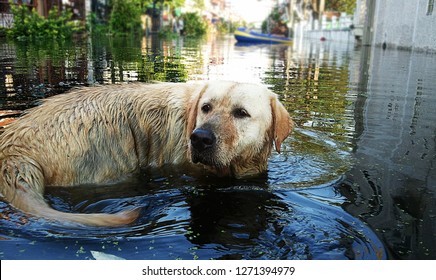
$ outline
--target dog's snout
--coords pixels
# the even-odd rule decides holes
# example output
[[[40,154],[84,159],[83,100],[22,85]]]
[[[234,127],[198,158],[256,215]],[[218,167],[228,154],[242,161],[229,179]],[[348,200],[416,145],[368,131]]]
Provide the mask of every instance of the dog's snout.
[[[204,129],[197,129],[191,134],[190,141],[191,139],[191,144],[194,148],[195,149],[199,151],[203,151],[214,146],[216,141],[216,138],[212,131]]]

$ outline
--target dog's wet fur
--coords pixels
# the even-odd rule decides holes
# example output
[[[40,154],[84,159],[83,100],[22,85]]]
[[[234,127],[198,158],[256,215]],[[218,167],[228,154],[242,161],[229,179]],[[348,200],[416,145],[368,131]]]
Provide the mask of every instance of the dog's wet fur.
[[[48,98],[39,106],[30,110],[20,118],[8,125],[0,136],[0,192],[4,199],[16,208],[31,215],[48,219],[94,226],[121,226],[134,222],[140,212],[136,209],[112,214],[86,214],[61,212],[49,207],[44,198],[44,186],[70,186],[88,184],[103,184],[116,181],[143,168],[161,166],[165,164],[198,163],[206,166],[210,171],[222,176],[242,177],[251,176],[265,172],[267,168],[267,160],[273,148],[280,152],[281,143],[291,132],[292,122],[287,111],[275,95],[264,86],[251,84],[223,81],[202,83],[167,83],[145,84],[140,83],[91,87],[76,89],[68,93]]]

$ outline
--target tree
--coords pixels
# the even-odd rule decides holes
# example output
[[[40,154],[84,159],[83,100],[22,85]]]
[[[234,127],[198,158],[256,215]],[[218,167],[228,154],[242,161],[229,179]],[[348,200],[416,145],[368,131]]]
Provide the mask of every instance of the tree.
[[[207,24],[203,19],[201,16],[196,13],[186,13],[182,15],[184,22],[184,33],[189,37],[197,37],[206,34],[207,30]]]
[[[193,0],[194,4],[194,6],[193,4],[194,9],[201,11],[203,11],[205,9],[205,5],[204,0]]]
[[[112,0],[112,9],[110,21],[110,27],[112,32],[116,34],[133,34],[139,32],[141,29],[141,13],[140,0]]]
[[[328,10],[340,12],[345,12],[348,14],[353,14],[356,6],[356,0],[326,0],[325,4],[326,6],[326,10]]]
[[[171,8],[175,8],[184,6],[185,0],[141,0],[142,7],[143,6],[156,6],[157,4],[164,5],[164,4],[169,6]]]

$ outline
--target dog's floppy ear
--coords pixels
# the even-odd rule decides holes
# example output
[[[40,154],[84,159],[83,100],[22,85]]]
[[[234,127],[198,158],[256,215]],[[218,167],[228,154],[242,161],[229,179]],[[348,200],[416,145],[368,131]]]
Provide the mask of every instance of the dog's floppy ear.
[[[188,103],[187,112],[187,117],[188,115],[187,122],[187,128],[186,132],[187,134],[187,138],[189,139],[193,130],[195,129],[197,116],[198,108],[199,101],[204,92],[207,90],[207,84],[201,91],[197,92],[194,93]]]
[[[280,103],[276,96],[271,98],[271,106],[273,125],[272,123],[273,129],[273,134],[275,146],[276,151],[280,153],[281,147],[281,143],[287,138],[291,131],[293,127],[293,123],[286,108]]]

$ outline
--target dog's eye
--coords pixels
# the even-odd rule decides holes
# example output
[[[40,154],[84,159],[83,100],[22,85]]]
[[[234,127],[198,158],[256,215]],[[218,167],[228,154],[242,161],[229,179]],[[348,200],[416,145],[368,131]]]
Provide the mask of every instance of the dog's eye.
[[[212,109],[211,105],[209,104],[204,104],[201,108],[202,112],[205,113],[209,113]]]
[[[202,112],[206,114],[210,112],[212,109],[211,105],[206,103],[207,104],[204,104],[201,108]]]
[[[238,108],[233,111],[233,113],[234,117],[239,118],[246,118],[250,117],[250,115],[245,109],[241,108]]]

